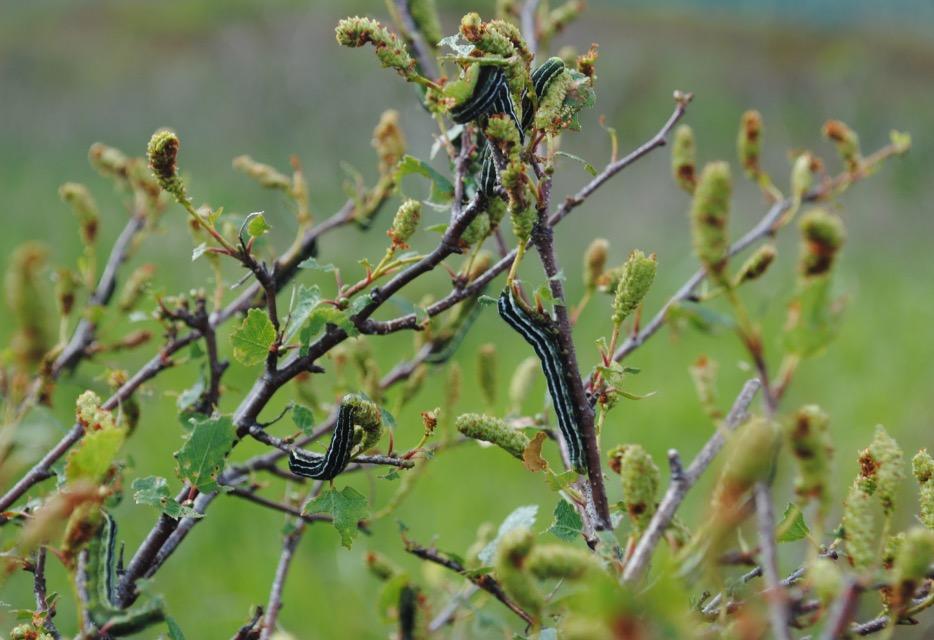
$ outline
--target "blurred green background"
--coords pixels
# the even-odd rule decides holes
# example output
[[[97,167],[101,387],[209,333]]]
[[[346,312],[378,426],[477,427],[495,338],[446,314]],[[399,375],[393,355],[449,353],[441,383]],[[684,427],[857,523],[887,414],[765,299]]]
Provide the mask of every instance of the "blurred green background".
[[[786,181],[789,149],[812,148],[837,167],[834,154],[818,133],[826,118],[841,118],[859,131],[866,152],[885,144],[892,127],[912,133],[915,148],[842,198],[849,237],[836,282],[850,302],[842,332],[827,354],[803,365],[784,408],[817,401],[833,415],[839,496],[855,472],[855,453],[868,442],[875,424],[885,424],[909,452],[932,443],[929,394],[934,386],[931,236],[934,226],[931,136],[934,132],[934,11],[928,2],[820,2],[800,3],[710,0],[703,3],[599,2],[557,39],[555,46],[600,44],[598,103],[580,134],[567,136],[564,147],[600,167],[610,152],[598,116],[617,129],[623,151],[650,137],[670,113],[672,89],[695,92],[686,120],[697,132],[700,160],[733,159],[738,118],[747,107],[761,110],[766,124],[764,163],[781,187]],[[226,1],[2,2],[0,6],[0,255],[31,238],[48,244],[55,264],[73,264],[80,252],[76,224],[55,191],[63,181],[85,182],[105,211],[100,247],[107,248],[125,220],[119,197],[85,162],[88,145],[99,140],[140,156],[153,129],[170,125],[183,140],[180,161],[196,201],[224,207],[231,219],[263,209],[275,230],[264,251],[285,247],[294,222],[287,204],[234,172],[229,160],[241,152],[286,169],[290,153],[299,154],[306,168],[315,215],[324,217],[344,203],[342,160],[374,178],[371,130],[384,108],[399,109],[412,154],[427,157],[433,128],[399,77],[379,69],[370,51],[340,50],[332,34],[337,19],[355,12],[385,18],[383,2]],[[233,498],[220,498],[154,582],[190,639],[230,637],[254,604],[265,604],[280,545],[281,516]],[[687,198],[669,181],[668,155],[663,149],[625,172],[597,193],[557,234],[560,256],[573,298],[579,297],[582,249],[598,234],[611,240],[613,264],[638,247],[659,254],[659,276],[645,308],[653,312],[694,269],[685,216]],[[346,551],[330,527],[314,526],[304,539],[288,580],[281,624],[299,638],[385,638],[391,627],[376,619],[378,585],[363,568],[366,549],[384,550],[429,585],[440,578],[403,556],[395,520],[388,517]],[[671,335],[666,329],[626,362],[643,370],[631,382],[631,391],[657,393],[642,402],[626,402],[613,413],[602,438],[605,446],[640,441],[663,463],[665,450],[676,446],[689,458],[712,431],[695,398],[686,367],[704,353],[721,362],[721,401],[728,403],[749,373],[733,336]],[[557,497],[502,452],[465,445],[435,461],[397,515],[415,539],[463,553],[482,521],[498,522],[519,504],[540,504],[539,527],[546,529]],[[181,445],[173,392],[191,385],[198,371],[193,364],[178,367],[145,388],[142,427],[128,446],[129,478],[152,474],[174,477],[171,454]],[[194,263],[182,210],[168,211],[159,234],[146,240],[129,265],[157,262],[159,288],[171,294],[205,282],[210,273],[204,260]],[[496,343],[503,368],[498,411],[506,411],[505,387],[514,364],[531,353],[487,311],[460,351],[466,382],[459,410],[482,410],[475,382],[475,349],[484,342]],[[776,361],[778,335],[793,282],[796,241],[791,230],[778,243],[782,260],[746,297],[759,320],[772,331],[766,348]],[[70,423],[72,398],[85,387],[104,391],[103,366],[134,367],[145,353],[101,359],[60,384],[55,414],[61,424],[36,421],[34,439],[52,439]],[[357,257],[379,258],[385,238],[379,228],[367,235],[347,229],[328,237],[318,258],[352,272]],[[444,376],[438,374],[399,418],[398,443],[413,445],[421,430],[418,412],[440,404]],[[594,339],[608,331],[607,300],[594,303],[576,330],[583,368],[595,363]],[[767,208],[755,187],[737,180],[733,227],[737,235],[753,224]],[[156,512],[126,500],[116,513],[129,551],[152,525]],[[230,412],[256,373],[234,363],[228,374],[222,409]],[[384,371],[411,351],[410,334],[373,342]],[[33,606],[26,576],[16,576],[0,588],[0,600],[15,608]],[[440,2],[446,31],[452,34],[462,13],[473,8],[490,17],[492,2]],[[349,482],[381,504],[395,487],[377,470]],[[70,589],[57,565],[51,571],[52,588],[66,593],[58,620],[63,629],[73,629]],[[559,197],[589,179],[578,163],[566,162],[556,187]],[[472,632],[475,637],[503,637],[494,620],[509,620],[494,603]],[[442,292],[446,278],[437,274],[419,280],[406,297]],[[685,518],[694,523],[706,507],[705,487],[686,505]],[[901,525],[913,513],[913,490],[907,483]],[[789,469],[781,468],[778,492],[789,494]],[[239,460],[261,449],[246,442],[233,455]],[[301,281],[331,284],[322,274],[304,273]],[[270,417],[290,398],[285,394],[264,414]],[[529,268],[526,278],[537,286],[544,278]],[[408,193],[420,195],[423,184],[406,183]],[[422,233],[417,246],[428,247],[434,236]],[[0,608],[0,628],[10,626],[5,608]],[[619,499],[619,489],[610,477],[611,500]],[[3,318],[0,339],[13,329]]]

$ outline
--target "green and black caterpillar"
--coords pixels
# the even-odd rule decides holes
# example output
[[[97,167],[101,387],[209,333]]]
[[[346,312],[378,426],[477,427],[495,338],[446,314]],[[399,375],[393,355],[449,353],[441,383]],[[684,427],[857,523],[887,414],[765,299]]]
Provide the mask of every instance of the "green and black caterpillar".
[[[107,637],[118,637],[132,635],[166,619],[163,600],[157,597],[140,606],[131,608],[121,608],[117,597],[115,581],[118,576],[116,553],[117,524],[109,513],[102,511],[103,521],[97,535],[89,542],[85,555],[80,577],[86,593],[87,603],[86,615],[97,629],[105,633]]]
[[[572,400],[566,372],[563,368],[559,355],[560,350],[554,328],[528,311],[516,299],[510,286],[499,296],[498,307],[500,316],[532,346],[541,363],[548,390],[557,415],[559,429],[563,437],[572,466],[582,473],[586,468],[579,428],[579,419],[576,406]]]
[[[334,430],[326,453],[322,455],[298,449],[292,449],[289,453],[289,469],[296,475],[319,480],[332,480],[345,469],[354,455],[370,449],[378,442],[382,434],[382,415],[378,407],[372,402],[359,394],[347,394],[343,398],[339,407]]]

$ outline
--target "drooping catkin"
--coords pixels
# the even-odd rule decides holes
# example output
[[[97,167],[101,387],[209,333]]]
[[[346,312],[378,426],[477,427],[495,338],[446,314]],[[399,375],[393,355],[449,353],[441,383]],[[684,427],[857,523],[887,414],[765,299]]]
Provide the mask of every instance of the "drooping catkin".
[[[584,256],[584,260],[583,279],[585,288],[590,291],[596,288],[598,281],[603,274],[605,269],[609,247],[609,241],[603,238],[596,238],[590,244],[586,250]]]
[[[696,145],[693,131],[690,126],[683,124],[678,126],[674,133],[672,148],[672,176],[679,186],[689,194],[693,194],[696,186]]]
[[[409,199],[401,204],[396,213],[390,229],[387,231],[387,235],[391,238],[393,247],[406,248],[408,241],[417,229],[421,218],[421,202]]]
[[[833,142],[836,147],[838,154],[849,172],[858,170],[862,159],[861,156],[858,135],[847,125],[839,120],[830,120],[825,123],[822,131],[824,136]]]
[[[740,162],[747,176],[753,180],[760,175],[760,161],[762,126],[762,118],[760,112],[753,110],[748,110],[742,116],[737,142],[737,150]]]
[[[824,504],[829,497],[828,487],[831,471],[830,467],[833,449],[829,427],[829,417],[818,405],[805,405],[795,414],[787,430],[787,435],[791,450],[797,461],[798,471],[795,488],[797,493],[805,499],[815,499]]]
[[[734,278],[733,286],[738,286],[746,282],[758,279],[766,272],[777,256],[777,252],[774,245],[769,243],[759,247],[742,265]]]
[[[860,572],[866,572],[873,567],[877,558],[877,536],[875,528],[875,520],[872,509],[872,495],[865,490],[864,485],[858,479],[851,486],[845,501],[842,520],[843,536],[847,552],[851,565]]]
[[[641,303],[653,283],[656,273],[657,266],[655,254],[645,255],[641,250],[634,250],[625,263],[614,299],[612,320],[615,325],[620,325]]]
[[[487,407],[492,408],[496,405],[497,395],[497,380],[496,371],[497,365],[496,350],[496,346],[490,342],[481,346],[478,352],[477,369],[480,389]]]
[[[729,219],[731,194],[732,190],[729,164],[725,162],[712,162],[705,166],[700,176],[694,195],[691,211],[692,235],[695,253],[710,277],[718,283],[725,284],[724,278],[728,257],[728,241],[727,227]]]
[[[460,415],[456,420],[455,425],[458,431],[467,437],[495,444],[521,461],[523,453],[529,443],[528,437],[516,430],[511,428],[501,419],[481,414],[469,413]]]
[[[631,444],[624,447],[619,460],[619,465],[623,495],[626,510],[636,530],[642,533],[656,511],[656,501],[660,477],[659,470],[649,454],[641,445]]]
[[[810,210],[802,216],[800,226],[802,237],[800,268],[801,275],[806,278],[823,275],[831,270],[836,256],[845,241],[845,232],[842,222],[839,217],[820,208]]]
[[[340,45],[353,48],[361,47],[369,43],[374,45],[377,57],[383,67],[396,69],[403,77],[410,78],[416,65],[399,37],[377,21],[369,18],[356,16],[340,20],[335,30],[336,38]]]
[[[921,522],[929,529],[934,530],[934,460],[928,453],[926,449],[921,449],[912,460],[912,470],[919,487],[919,502]]]
[[[882,426],[878,425],[869,447],[861,452],[859,457],[860,473],[860,479],[867,492],[878,497],[886,514],[891,514],[895,507],[895,500],[899,486],[904,478],[904,459],[902,451],[897,443]]]

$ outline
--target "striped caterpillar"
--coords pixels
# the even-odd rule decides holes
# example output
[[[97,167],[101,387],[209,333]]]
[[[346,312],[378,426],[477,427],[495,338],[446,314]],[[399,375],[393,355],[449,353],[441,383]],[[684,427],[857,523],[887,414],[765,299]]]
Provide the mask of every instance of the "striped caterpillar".
[[[117,531],[117,524],[109,513],[103,512],[103,522],[96,536],[89,542],[82,571],[83,582],[86,590],[88,608],[87,612],[91,622],[100,629],[105,629],[108,637],[117,637],[135,634],[154,624],[165,621],[164,604],[160,598],[156,598],[139,607],[125,610],[119,606],[114,582],[117,575],[115,551]]]
[[[350,462],[355,444],[361,444],[360,449],[365,451],[378,441],[381,434],[381,418],[379,410],[373,403],[358,395],[346,394],[339,407],[335,427],[327,450],[324,455],[313,453],[296,448],[289,451],[288,467],[295,475],[321,480],[331,480],[341,473]],[[355,436],[355,424],[360,425],[362,443]]]
[[[523,139],[521,124],[515,112],[515,107],[504,72],[500,68],[488,65],[480,66],[479,75],[473,93],[467,100],[451,109],[450,114],[455,123],[462,124],[490,115],[500,113],[508,115],[520,131],[520,139]]]
[[[498,304],[499,315],[532,346],[541,363],[550,396],[557,414],[559,428],[565,443],[570,461],[574,468],[582,473],[586,468],[586,461],[583,456],[582,444],[578,427],[579,421],[575,405],[572,400],[566,373],[563,369],[559,355],[560,349],[554,329],[540,318],[530,313],[516,300],[511,287],[507,287],[499,297]]]

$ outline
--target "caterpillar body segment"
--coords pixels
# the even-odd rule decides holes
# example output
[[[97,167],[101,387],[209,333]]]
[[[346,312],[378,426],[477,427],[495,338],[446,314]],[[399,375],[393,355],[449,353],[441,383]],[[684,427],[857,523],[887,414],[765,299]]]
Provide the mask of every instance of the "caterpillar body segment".
[[[338,410],[337,421],[327,450],[324,455],[311,453],[300,449],[290,449],[288,465],[291,471],[297,475],[322,480],[331,480],[344,470],[349,462],[354,442],[354,415],[356,408],[354,404],[347,399],[352,396],[345,396]]]
[[[579,471],[585,470],[586,466],[580,434],[578,426],[579,422],[575,406],[572,400],[566,373],[563,369],[560,357],[560,348],[553,330],[525,310],[515,298],[511,288],[507,287],[498,299],[498,309],[501,317],[531,345],[541,363],[548,390],[558,418],[558,425],[566,445],[571,464]]]

